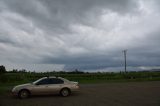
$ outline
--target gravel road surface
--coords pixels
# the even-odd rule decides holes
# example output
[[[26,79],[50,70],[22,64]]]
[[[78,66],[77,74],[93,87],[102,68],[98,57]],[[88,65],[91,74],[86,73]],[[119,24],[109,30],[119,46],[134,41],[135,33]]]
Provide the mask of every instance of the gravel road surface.
[[[95,84],[84,84],[80,85],[81,88],[79,92],[75,93],[74,93],[68,97],[62,97],[58,95],[54,95],[36,96],[31,96],[33,97],[27,99],[21,100],[10,95],[12,94],[8,93],[4,95],[0,95],[0,106],[160,106],[160,81],[154,81],[152,82],[135,82],[115,83]]]

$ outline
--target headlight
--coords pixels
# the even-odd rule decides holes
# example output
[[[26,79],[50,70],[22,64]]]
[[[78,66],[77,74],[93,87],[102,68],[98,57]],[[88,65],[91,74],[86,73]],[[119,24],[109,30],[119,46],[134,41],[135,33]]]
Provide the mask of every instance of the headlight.
[[[17,87],[15,87],[12,89],[12,93],[13,92],[17,91]]]

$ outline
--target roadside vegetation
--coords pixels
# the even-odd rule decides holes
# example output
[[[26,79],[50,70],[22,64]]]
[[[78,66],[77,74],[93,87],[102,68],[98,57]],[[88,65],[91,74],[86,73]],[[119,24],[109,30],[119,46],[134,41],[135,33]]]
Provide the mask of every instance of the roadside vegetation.
[[[81,84],[90,83],[102,83],[119,82],[125,82],[142,81],[159,81],[160,79],[160,71],[150,71],[128,72],[115,72],[117,73],[111,72],[100,72],[92,73],[79,71],[77,70],[69,72],[59,71],[61,72],[52,71],[54,72],[42,72],[44,73],[31,72],[24,70],[17,70],[13,69],[12,71],[6,71],[4,66],[0,66],[0,94],[2,94],[7,91],[10,91],[12,87],[18,84],[29,83],[34,81],[42,77],[49,76],[54,76],[63,77],[69,80],[77,81]]]

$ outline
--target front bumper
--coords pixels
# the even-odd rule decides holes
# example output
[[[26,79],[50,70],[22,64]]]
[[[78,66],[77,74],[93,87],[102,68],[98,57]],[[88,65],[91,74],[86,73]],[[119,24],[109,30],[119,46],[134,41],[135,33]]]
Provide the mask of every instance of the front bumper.
[[[18,96],[18,90],[14,88],[13,88],[11,92],[12,95],[14,96]]]
[[[16,92],[12,92],[14,91],[11,92],[12,96],[18,96],[18,93]]]

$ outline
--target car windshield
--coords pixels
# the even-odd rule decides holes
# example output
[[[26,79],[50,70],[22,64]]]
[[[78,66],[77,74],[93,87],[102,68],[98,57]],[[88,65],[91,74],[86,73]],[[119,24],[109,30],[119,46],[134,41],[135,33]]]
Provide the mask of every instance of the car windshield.
[[[31,83],[35,84],[41,80],[45,78],[41,78],[37,80]]]

